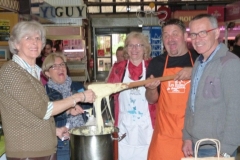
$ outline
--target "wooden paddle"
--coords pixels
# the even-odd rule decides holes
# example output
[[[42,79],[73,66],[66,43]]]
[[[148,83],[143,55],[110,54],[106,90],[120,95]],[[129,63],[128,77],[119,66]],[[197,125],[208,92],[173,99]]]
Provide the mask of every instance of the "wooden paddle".
[[[155,81],[158,80],[162,82],[165,81],[173,80],[176,75],[169,75],[171,76],[166,76],[154,78],[140,81],[133,82],[127,83],[123,83],[129,87],[127,88],[132,88],[146,85],[147,84]]]

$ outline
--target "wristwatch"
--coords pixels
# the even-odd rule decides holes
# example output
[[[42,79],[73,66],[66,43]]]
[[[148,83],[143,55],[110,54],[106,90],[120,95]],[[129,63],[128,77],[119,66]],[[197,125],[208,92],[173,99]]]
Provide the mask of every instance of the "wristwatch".
[[[227,153],[221,153],[220,155],[225,158],[230,158],[230,155]]]

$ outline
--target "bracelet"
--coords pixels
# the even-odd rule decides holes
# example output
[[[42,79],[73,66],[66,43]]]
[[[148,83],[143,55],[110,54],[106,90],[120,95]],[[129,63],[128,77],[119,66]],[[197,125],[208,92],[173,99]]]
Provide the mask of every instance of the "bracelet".
[[[74,98],[72,96],[72,98],[74,102],[73,108],[74,107],[76,106],[76,102]]]
[[[86,98],[85,94],[83,93],[85,92],[80,92],[82,93],[84,97],[83,102],[85,102]]]

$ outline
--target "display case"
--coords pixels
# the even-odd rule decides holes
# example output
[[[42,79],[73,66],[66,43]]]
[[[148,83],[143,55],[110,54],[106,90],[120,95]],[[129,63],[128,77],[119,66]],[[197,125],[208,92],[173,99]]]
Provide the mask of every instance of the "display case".
[[[63,50],[64,54],[67,58],[67,65],[69,69],[69,74],[72,80],[75,81],[79,81],[83,82],[90,81],[90,79],[87,68],[87,59],[86,54],[85,41],[80,39],[75,39],[73,40],[63,40],[62,44],[63,46]]]
[[[96,70],[96,77],[98,81],[105,81],[105,80],[109,73],[109,71],[112,65],[112,36],[110,35],[99,35],[97,36],[96,37],[96,56],[96,65],[97,63]]]
[[[93,79],[97,81],[105,81],[108,76],[109,72],[110,71],[112,66],[117,60],[116,55],[116,51],[118,47],[122,47],[124,46],[124,42],[126,38],[126,34],[124,33],[115,33],[117,34],[101,35],[95,35],[95,39],[94,58],[94,75]]]
[[[74,39],[72,40],[62,40],[62,44],[58,44],[61,45],[62,45],[62,49],[64,54],[67,58],[68,63],[69,62],[74,61],[80,61],[78,62],[84,61],[85,56],[86,57],[85,40],[78,39]]]

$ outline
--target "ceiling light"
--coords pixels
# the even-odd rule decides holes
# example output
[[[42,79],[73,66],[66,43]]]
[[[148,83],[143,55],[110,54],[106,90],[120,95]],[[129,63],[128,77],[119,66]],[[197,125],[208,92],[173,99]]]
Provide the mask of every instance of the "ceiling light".
[[[130,11],[131,9],[130,5],[129,7],[128,5],[126,8],[127,11]]]
[[[83,49],[71,49],[73,50],[69,49],[65,49],[67,50],[64,50],[64,52],[83,52],[85,50]]]

